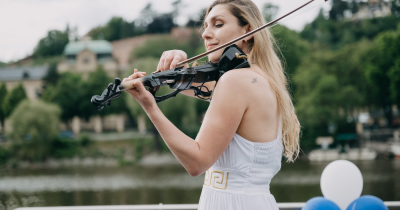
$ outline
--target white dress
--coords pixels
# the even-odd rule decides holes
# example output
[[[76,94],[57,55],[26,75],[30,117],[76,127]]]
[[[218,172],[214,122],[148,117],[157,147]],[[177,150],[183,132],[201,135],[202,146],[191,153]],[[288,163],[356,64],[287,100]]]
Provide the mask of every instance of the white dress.
[[[269,190],[269,185],[272,179],[281,168],[281,161],[283,153],[283,146],[281,138],[282,128],[280,121],[277,138],[273,141],[264,143],[254,142],[247,140],[236,133],[227,148],[212,167],[205,173],[205,179],[199,203],[199,210],[242,210],[246,209],[257,210],[279,210],[274,197]]]

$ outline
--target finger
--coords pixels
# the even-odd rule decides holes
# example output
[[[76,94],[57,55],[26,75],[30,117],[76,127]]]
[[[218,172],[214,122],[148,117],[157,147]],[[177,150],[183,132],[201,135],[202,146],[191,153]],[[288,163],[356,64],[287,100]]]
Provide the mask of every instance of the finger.
[[[136,69],[134,69],[134,73],[129,76],[128,78],[132,78],[133,75],[137,72],[139,71]]]
[[[163,67],[163,71],[168,70],[172,61],[174,58],[175,57],[174,54],[170,53],[169,53],[165,59],[164,62],[162,69]]]
[[[165,53],[165,50],[161,56],[160,60],[157,67],[157,71],[160,71],[160,68],[163,57],[164,56],[166,52]]]
[[[175,68],[176,68],[177,63],[183,60],[183,59],[182,55],[176,55],[172,61],[170,65],[170,69]]]
[[[159,71],[163,71],[163,68],[165,60],[169,53],[168,52],[164,52],[162,56],[161,57],[158,67],[157,71],[158,70]]]
[[[145,72],[143,73],[138,73],[137,78],[139,78],[144,77],[146,73]]]
[[[143,93],[141,92],[146,91],[145,87],[144,86],[141,82],[137,81],[135,81],[134,84],[136,90],[140,93]]]

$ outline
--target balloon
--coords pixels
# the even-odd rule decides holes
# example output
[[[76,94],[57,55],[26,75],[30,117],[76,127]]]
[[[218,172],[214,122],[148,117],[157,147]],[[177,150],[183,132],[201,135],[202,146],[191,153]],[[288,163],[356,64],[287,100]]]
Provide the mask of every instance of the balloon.
[[[360,171],[355,164],[349,161],[345,160],[338,160],[332,162],[326,166],[322,173],[320,182],[322,194],[324,195],[324,197],[336,203],[340,208],[340,209],[345,210],[349,204],[360,196],[363,188],[363,180],[362,175]]]
[[[347,208],[347,210],[388,210],[388,207],[384,205],[383,201],[379,198],[371,195],[364,195],[352,202]]]
[[[301,209],[303,210],[340,210],[340,208],[333,202],[323,197],[314,197],[306,202],[305,206]]]

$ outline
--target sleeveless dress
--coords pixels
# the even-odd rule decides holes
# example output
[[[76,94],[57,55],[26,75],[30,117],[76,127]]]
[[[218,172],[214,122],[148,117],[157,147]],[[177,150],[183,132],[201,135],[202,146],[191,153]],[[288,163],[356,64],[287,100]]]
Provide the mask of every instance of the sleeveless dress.
[[[254,142],[247,140],[236,133],[227,148],[210,169],[206,171],[204,184],[202,190],[199,203],[199,210],[242,210],[246,209],[257,210],[279,210],[274,197],[269,190],[269,185],[272,179],[281,168],[281,161],[283,153],[283,146],[281,137],[282,127],[280,119],[277,138],[273,141],[264,143]]]

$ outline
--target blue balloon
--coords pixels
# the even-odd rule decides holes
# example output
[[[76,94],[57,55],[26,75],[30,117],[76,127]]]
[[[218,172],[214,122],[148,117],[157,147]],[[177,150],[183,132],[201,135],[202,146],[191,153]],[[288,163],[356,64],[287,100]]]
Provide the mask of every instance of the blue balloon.
[[[340,210],[340,209],[334,202],[323,197],[314,197],[306,202],[305,206],[301,209],[303,210]]]
[[[346,210],[388,210],[388,207],[384,205],[384,203],[380,198],[370,195],[365,195],[355,200],[348,206]]]

